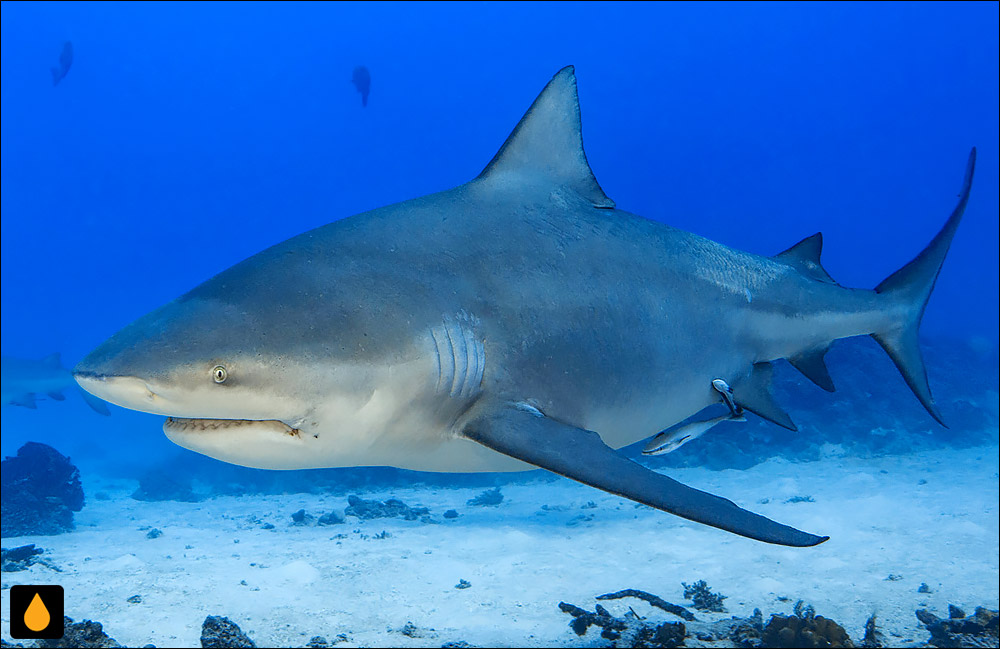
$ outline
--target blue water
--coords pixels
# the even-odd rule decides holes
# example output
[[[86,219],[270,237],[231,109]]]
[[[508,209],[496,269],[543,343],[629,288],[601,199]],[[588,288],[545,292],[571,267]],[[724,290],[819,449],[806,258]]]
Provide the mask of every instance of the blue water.
[[[871,288],[922,250],[953,209],[968,151],[979,147],[971,199],[922,325],[932,388],[945,399],[958,425],[953,435],[933,427],[881,352],[862,344],[859,357],[839,352],[830,364],[852,378],[846,396],[809,392],[788,407],[813,432],[834,417],[863,422],[830,442],[872,451],[863,441],[880,415],[961,447],[995,442],[998,326],[998,117],[998,4],[992,3],[790,4],[577,4],[3,3],[0,27],[0,162],[2,354],[34,359],[59,350],[70,365],[124,325],[244,258],[300,232],[362,211],[455,186],[477,176],[550,76],[567,63],[576,66],[588,158],[603,188],[619,207],[751,252],[772,255],[818,230],[825,234],[824,266],[842,285]],[[2,455],[12,455],[27,439],[48,442],[95,472],[126,478],[165,462],[207,463],[171,445],[160,432],[161,418],[117,409],[101,419],[72,395],[65,403],[41,401],[38,410],[4,407]],[[804,459],[815,459],[797,438],[762,423],[742,437],[761,454],[750,461],[687,447],[666,465],[688,465],[712,458],[738,469],[791,448]],[[349,80],[356,65],[367,65],[373,82],[367,108]],[[66,40],[73,42],[74,62],[56,87],[50,73]],[[782,390],[816,390],[788,373]],[[889,441],[874,451],[904,452],[906,444]]]
[[[262,248],[333,219],[460,184],[480,172],[543,84],[564,64],[576,65],[588,157],[601,184],[620,207],[749,251],[771,255],[817,230],[825,234],[824,265],[843,286],[872,287],[922,249],[952,209],[969,148],[979,146],[979,162],[970,205],[924,319],[924,336],[978,337],[995,349],[998,336],[997,4],[767,5],[460,5],[115,4],[9,3],[2,6],[2,290],[3,354],[31,358],[59,350],[71,363],[130,321]],[[66,39],[75,46],[75,61],[66,79],[53,88],[50,72]],[[372,70],[372,96],[366,109],[349,80],[358,63]]]

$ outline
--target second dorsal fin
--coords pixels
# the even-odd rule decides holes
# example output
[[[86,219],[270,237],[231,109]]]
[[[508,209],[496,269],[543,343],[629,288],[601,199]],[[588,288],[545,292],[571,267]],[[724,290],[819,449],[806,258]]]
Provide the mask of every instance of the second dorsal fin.
[[[802,240],[786,250],[773,256],[774,258],[784,262],[810,277],[819,281],[836,284],[836,283],[823,267],[820,260],[823,243],[823,233],[819,232]]]
[[[583,147],[579,103],[573,66],[567,66],[558,72],[540,93],[498,152],[476,180],[486,183],[549,184],[555,187],[565,187],[571,189],[597,207],[612,208],[616,205],[603,191],[590,168]]]

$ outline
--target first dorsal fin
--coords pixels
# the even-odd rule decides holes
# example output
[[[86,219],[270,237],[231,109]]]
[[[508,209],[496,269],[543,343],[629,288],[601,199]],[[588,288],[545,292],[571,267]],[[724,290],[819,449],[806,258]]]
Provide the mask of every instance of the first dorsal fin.
[[[786,250],[773,257],[792,266],[804,274],[819,281],[836,284],[836,283],[823,267],[820,260],[823,243],[823,233],[819,232],[802,240]]]
[[[41,361],[42,364],[52,367],[61,367],[61,355],[59,352],[55,352],[43,358]]]
[[[583,148],[579,102],[573,65],[567,66],[558,72],[540,93],[498,152],[476,180],[484,182],[529,184],[542,182],[571,189],[597,207],[612,208],[616,205],[603,191],[590,168]]]

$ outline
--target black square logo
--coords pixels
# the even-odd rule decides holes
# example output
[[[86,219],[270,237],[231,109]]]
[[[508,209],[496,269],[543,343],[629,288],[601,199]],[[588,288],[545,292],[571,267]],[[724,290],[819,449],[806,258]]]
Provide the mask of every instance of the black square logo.
[[[64,590],[62,586],[54,585],[15,585],[10,587],[10,636],[16,639],[58,639],[64,636]]]

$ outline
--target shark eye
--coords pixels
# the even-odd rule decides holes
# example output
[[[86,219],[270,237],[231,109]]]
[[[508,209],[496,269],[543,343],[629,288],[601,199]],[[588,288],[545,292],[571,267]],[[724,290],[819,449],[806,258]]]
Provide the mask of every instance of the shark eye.
[[[228,376],[228,372],[224,366],[219,365],[215,367],[212,371],[213,378],[216,383],[220,384],[225,382]]]

